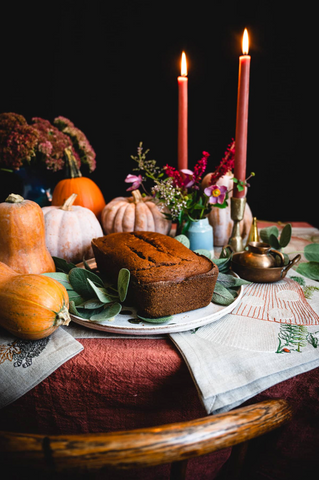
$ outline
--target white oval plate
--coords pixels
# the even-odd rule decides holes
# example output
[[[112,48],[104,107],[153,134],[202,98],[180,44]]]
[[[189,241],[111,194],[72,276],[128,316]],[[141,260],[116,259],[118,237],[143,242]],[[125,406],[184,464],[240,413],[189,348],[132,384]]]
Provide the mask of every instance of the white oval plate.
[[[243,294],[243,286],[241,286],[239,292],[233,303],[226,307],[210,303],[207,307],[179,314],[173,315],[172,319],[166,323],[158,324],[148,323],[137,318],[135,308],[123,307],[122,312],[112,319],[103,322],[93,322],[71,314],[71,317],[73,321],[85,327],[96,330],[118,334],[133,335],[154,335],[179,332],[191,330],[208,324],[216,321],[232,311],[239,302]],[[134,323],[130,323],[133,319]],[[135,323],[137,321],[140,323]]]

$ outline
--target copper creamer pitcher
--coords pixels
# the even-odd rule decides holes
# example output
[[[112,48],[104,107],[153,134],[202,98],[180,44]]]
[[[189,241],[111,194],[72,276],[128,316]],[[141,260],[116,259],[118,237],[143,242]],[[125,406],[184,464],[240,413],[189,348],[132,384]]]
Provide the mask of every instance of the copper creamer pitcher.
[[[284,265],[284,255],[279,251],[272,249],[269,244],[262,242],[251,242],[247,244],[248,250],[241,253],[237,261],[243,266],[254,268],[264,268],[279,267]]]

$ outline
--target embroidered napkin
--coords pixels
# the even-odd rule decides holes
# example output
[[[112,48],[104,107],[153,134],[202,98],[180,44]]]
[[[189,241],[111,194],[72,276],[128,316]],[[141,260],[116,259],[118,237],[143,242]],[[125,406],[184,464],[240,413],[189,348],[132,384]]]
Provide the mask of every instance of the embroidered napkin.
[[[203,404],[208,414],[228,411],[273,385],[319,366],[319,284],[290,270],[289,277],[272,284],[251,284],[245,287],[241,302],[236,306],[232,312],[219,320],[195,331],[171,334],[170,337],[184,357],[194,381]]]
[[[3,329],[0,330],[0,409],[13,402],[26,393],[42,381],[64,363],[84,349],[83,346],[78,342],[65,330],[59,327],[51,336],[40,340],[22,340],[14,337]]]

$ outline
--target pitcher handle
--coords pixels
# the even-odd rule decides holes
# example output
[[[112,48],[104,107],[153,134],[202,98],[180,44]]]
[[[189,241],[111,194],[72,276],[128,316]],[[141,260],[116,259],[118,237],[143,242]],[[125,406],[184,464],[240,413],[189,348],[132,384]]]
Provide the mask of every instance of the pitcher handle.
[[[291,268],[299,262],[301,258],[301,255],[299,254],[291,260],[290,261],[281,271],[281,278],[284,278],[289,270]]]
[[[285,258],[282,252],[279,251],[274,249],[272,249],[271,248],[270,253],[274,253],[274,254],[279,256],[281,259],[281,266],[283,266],[285,262]]]

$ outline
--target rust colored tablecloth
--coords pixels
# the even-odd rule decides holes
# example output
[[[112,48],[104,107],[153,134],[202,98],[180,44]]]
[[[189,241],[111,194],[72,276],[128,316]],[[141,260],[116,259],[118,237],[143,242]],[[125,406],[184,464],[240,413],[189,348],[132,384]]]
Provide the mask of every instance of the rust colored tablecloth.
[[[110,431],[162,424],[205,416],[206,412],[201,404],[191,376],[181,356],[169,339],[79,339],[85,349],[63,365],[37,386],[18,400],[0,411],[0,423],[3,430],[46,433],[69,433]],[[292,422],[269,436],[260,438],[256,445],[257,451],[252,452],[253,473],[246,479],[292,480],[302,478],[316,466],[319,440],[319,369],[315,369],[274,386],[246,403],[251,403],[268,398],[285,398],[295,407],[295,414]],[[213,480],[230,454],[230,449],[189,462],[188,479]],[[112,474],[112,479],[167,479],[168,470],[166,466],[147,469],[143,472]]]
[[[112,431],[176,422],[206,416],[206,412],[200,401],[194,382],[180,353],[169,338],[133,338],[77,338],[85,349],[62,365],[47,378],[19,399],[0,410],[0,429],[5,430],[51,434]],[[288,400],[294,408],[295,413],[292,421],[280,429],[256,440],[248,453],[252,470],[245,475],[246,480],[294,480],[313,477],[318,470],[317,454],[319,442],[319,367],[273,386],[249,400],[246,405],[269,398],[283,398]],[[214,480],[231,452],[227,450],[189,461],[187,480]],[[164,466],[144,470],[110,475],[111,480],[167,480],[168,468]],[[310,240],[297,237],[302,247]],[[308,228],[307,223],[295,227]]]

